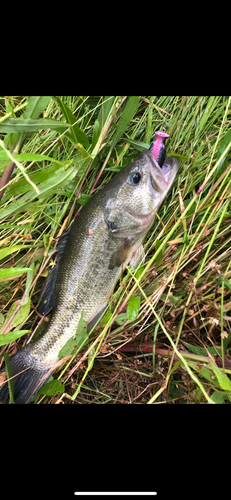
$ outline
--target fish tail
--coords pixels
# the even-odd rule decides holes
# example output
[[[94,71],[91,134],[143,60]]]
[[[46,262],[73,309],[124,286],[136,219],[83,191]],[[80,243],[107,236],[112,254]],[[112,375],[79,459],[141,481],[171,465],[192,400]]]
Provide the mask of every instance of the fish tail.
[[[46,367],[46,369],[39,369],[33,364],[33,360],[28,366],[27,364],[26,356],[29,344],[23,348],[10,358],[10,362],[12,370],[12,374],[14,399],[14,404],[28,404],[42,386],[50,376],[51,372],[50,367]],[[1,390],[0,388],[0,404],[7,404],[9,401],[9,392],[8,385],[7,381]]]

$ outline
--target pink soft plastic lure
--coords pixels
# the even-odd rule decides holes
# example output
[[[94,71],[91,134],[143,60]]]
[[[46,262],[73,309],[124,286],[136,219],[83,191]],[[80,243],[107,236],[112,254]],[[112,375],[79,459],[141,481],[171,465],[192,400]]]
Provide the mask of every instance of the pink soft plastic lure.
[[[159,165],[161,168],[165,160],[166,154],[165,145],[165,141],[170,136],[163,131],[156,131],[155,133],[157,138],[156,139],[152,144],[150,148],[150,150]]]

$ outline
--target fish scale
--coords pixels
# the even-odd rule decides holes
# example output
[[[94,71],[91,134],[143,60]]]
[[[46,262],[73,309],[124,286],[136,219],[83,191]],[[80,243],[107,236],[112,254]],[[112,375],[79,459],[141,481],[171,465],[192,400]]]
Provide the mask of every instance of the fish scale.
[[[117,251],[122,241],[117,238],[112,238],[104,221],[98,209],[94,209],[89,202],[88,215],[82,211],[76,220],[73,230],[70,234],[67,246],[60,262],[60,266],[55,289],[56,301],[53,314],[50,322],[46,329],[49,333],[49,337],[44,334],[43,339],[38,341],[38,350],[47,353],[43,356],[43,360],[49,367],[58,360],[58,353],[66,342],[75,335],[76,331],[82,311],[84,310],[86,314],[84,318],[88,324],[93,317],[97,314],[98,310],[106,305],[112,292],[115,282],[121,271],[118,267],[108,271],[111,253]],[[89,235],[89,227],[93,230],[93,235]],[[33,355],[36,355],[36,350],[33,348]]]

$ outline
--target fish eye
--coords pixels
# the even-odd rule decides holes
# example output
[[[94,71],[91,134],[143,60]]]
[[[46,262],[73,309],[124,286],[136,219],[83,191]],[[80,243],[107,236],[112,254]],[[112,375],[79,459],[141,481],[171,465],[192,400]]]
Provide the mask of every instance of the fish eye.
[[[141,179],[141,174],[138,172],[133,172],[130,177],[130,180],[132,184],[137,184],[135,185],[139,184],[139,183]]]

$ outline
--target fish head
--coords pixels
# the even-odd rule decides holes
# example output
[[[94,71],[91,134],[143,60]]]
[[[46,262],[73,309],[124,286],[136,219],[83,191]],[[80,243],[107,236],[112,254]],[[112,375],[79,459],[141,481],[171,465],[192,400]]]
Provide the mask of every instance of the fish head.
[[[108,197],[106,205],[105,215],[105,219],[110,231],[116,236],[124,237],[138,233],[146,233],[152,224],[156,213],[170,188],[171,188],[177,172],[179,162],[177,158],[173,157],[167,158],[161,168],[156,161],[151,151],[146,150],[133,161],[128,164],[119,172],[114,177],[109,183]]]

